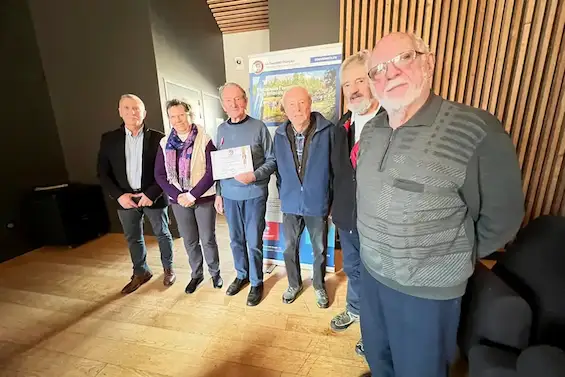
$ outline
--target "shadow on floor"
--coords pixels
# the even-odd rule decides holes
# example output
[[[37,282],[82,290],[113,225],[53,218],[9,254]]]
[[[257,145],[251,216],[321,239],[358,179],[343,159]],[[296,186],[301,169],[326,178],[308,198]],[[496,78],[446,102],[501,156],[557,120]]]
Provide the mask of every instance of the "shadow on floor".
[[[9,362],[11,359],[32,349],[44,342],[56,336],[76,324],[83,319],[90,316],[104,307],[115,302],[125,296],[119,292],[116,293],[108,296],[102,300],[97,302],[71,321],[68,321],[53,328],[49,331],[36,338],[33,343],[18,345],[9,351],[0,355],[0,364]],[[97,329],[93,329],[94,332]]]

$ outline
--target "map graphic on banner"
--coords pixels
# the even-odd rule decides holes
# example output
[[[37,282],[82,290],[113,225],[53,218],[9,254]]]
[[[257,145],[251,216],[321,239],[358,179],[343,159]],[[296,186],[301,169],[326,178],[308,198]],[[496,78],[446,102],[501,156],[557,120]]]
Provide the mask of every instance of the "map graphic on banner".
[[[286,89],[297,85],[305,87],[312,97],[312,111],[318,111],[335,124],[338,120],[340,95],[339,70],[342,59],[342,47],[340,43],[271,52],[249,56],[250,84],[250,115],[255,118],[260,119],[267,125],[273,137],[276,128],[286,120],[281,104],[282,96]],[[269,187],[269,196],[267,204],[266,227],[263,238],[265,259],[271,260],[276,264],[282,264],[284,260],[283,255],[285,240],[275,175],[272,175]],[[300,241],[300,262],[303,267],[310,267],[313,262],[313,253],[309,234],[305,228]],[[330,271],[334,269],[335,227],[329,220],[328,229],[327,266]]]

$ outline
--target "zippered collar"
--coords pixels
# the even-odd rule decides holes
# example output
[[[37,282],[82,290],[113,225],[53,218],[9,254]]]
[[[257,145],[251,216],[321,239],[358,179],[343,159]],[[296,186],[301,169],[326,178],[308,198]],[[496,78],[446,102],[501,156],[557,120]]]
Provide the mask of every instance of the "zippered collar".
[[[423,126],[431,126],[433,125],[441,107],[444,101],[445,100],[441,97],[431,92],[425,104],[404,124],[400,128],[406,127]],[[373,119],[378,120],[375,125],[378,127],[390,127],[387,112],[385,111],[377,114],[377,116]]]

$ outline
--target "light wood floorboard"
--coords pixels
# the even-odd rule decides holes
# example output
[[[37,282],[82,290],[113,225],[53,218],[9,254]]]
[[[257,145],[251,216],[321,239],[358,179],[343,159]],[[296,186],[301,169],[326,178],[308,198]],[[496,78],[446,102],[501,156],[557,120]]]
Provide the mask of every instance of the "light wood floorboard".
[[[147,237],[148,261],[155,277],[132,295],[124,296],[119,293],[131,274],[131,263],[123,235],[111,234],[75,249],[43,248],[0,264],[0,366],[0,377],[216,377],[294,377],[298,376],[343,377],[357,377],[368,370],[366,362],[355,354],[354,346],[360,335],[358,324],[338,335],[329,330],[329,320],[345,306],[346,277],[341,273],[327,275],[327,285],[331,300],[330,309],[320,309],[316,307],[308,271],[302,272],[307,290],[291,305],[282,305],[281,296],[287,284],[284,268],[276,267],[272,273],[265,275],[266,296],[259,306],[252,308],[246,306],[247,290],[233,297],[225,296],[225,290],[235,275],[229,244],[227,226],[220,216],[217,231],[224,287],[221,291],[213,289],[208,277],[193,295],[184,294],[184,288],[190,277],[190,270],[181,240],[175,240],[175,266],[177,281],[170,289],[162,286],[162,272],[157,243],[152,237]]]

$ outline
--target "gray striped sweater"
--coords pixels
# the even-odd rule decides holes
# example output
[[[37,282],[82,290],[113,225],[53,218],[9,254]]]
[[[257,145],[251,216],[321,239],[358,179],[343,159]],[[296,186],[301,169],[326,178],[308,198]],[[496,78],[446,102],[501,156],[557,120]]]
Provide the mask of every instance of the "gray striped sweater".
[[[432,93],[427,102],[407,123],[395,130],[389,127],[386,112],[377,116],[364,127],[359,148],[357,175],[358,228],[360,236],[362,261],[370,274],[385,285],[413,296],[435,299],[449,299],[462,296],[477,259],[492,253],[512,239],[519,228],[524,214],[524,199],[522,191],[521,174],[514,146],[498,120],[485,111],[445,100]]]

